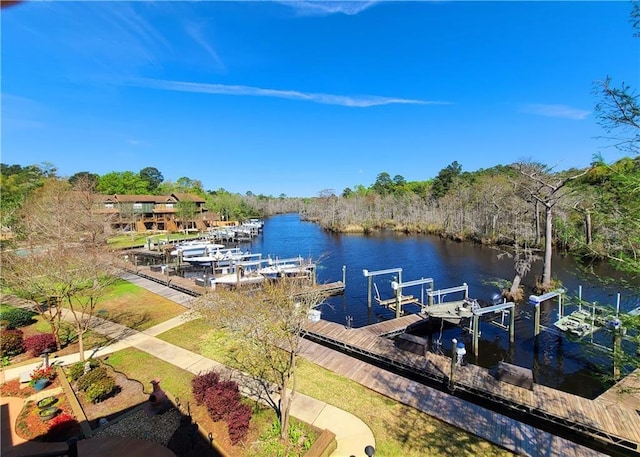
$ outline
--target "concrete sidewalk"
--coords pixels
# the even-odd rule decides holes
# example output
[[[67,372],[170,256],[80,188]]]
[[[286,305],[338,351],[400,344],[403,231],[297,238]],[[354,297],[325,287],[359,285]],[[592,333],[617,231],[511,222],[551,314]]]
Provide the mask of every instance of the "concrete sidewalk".
[[[160,334],[197,317],[193,311],[188,311],[181,315],[140,332],[104,319],[97,318],[92,330],[107,336],[114,341],[110,345],[91,350],[85,351],[85,357],[100,357],[130,347],[144,351],[158,358],[195,374],[211,370],[226,370],[225,366],[215,361],[156,338]],[[346,457],[364,455],[364,448],[368,445],[375,446],[375,438],[367,425],[354,415],[326,403],[297,392],[294,397],[291,409],[291,416],[322,429],[328,429],[335,434],[338,447],[330,457]],[[42,363],[38,362],[27,366],[4,369],[3,373],[6,380],[17,378],[23,373],[32,371]],[[51,363],[66,365],[79,361],[78,354],[51,358]],[[64,314],[63,318],[69,319],[72,317]],[[247,376],[243,381],[251,382]]]

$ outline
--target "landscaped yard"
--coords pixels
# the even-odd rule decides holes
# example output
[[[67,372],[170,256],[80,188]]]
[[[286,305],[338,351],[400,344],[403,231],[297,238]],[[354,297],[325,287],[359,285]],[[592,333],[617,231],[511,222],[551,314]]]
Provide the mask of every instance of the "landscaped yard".
[[[206,431],[211,432],[216,442],[232,457],[269,457],[275,455],[288,455],[272,453],[269,449],[274,450],[278,445],[277,441],[271,432],[275,417],[272,409],[250,402],[254,408],[249,434],[242,444],[232,445],[228,434],[226,425],[222,422],[214,422],[210,417],[205,407],[197,405],[194,401],[191,391],[191,380],[194,375],[146,353],[133,348],[129,348],[112,354],[106,359],[107,363],[119,371],[127,373],[128,377],[140,381],[149,387],[149,379],[160,378],[163,389],[178,399],[184,404],[189,403],[191,412],[194,418]],[[258,442],[269,443],[265,451],[260,451],[255,447]],[[301,424],[295,424],[298,429],[304,428]]]
[[[401,404],[348,379],[328,371],[304,359],[299,359],[298,372],[298,391],[343,409],[362,419],[371,429],[376,439],[376,455],[406,457],[465,455],[482,456],[508,456],[513,454],[480,438],[432,417],[415,409]],[[161,339],[226,364],[232,363],[227,356],[232,351],[234,343],[225,338],[223,333],[210,328],[202,318],[184,324],[160,335]]]
[[[330,372],[301,358],[298,370],[298,391],[341,408],[361,418],[371,429],[376,439],[377,455],[405,457],[465,455],[506,456],[512,453],[412,408],[403,405],[345,378]],[[164,389],[184,402],[189,402],[193,416],[206,430],[210,430],[219,444],[233,456],[239,457],[276,455],[272,446],[261,454],[247,446],[268,436],[274,437],[271,425],[274,421],[273,410],[258,407],[251,423],[251,430],[245,446],[231,446],[224,423],[215,423],[209,418],[205,407],[195,405],[191,391],[192,374],[139,350],[131,348],[106,356],[106,362],[132,379],[137,380],[147,388],[151,379],[160,378]],[[101,317],[109,318],[139,330],[148,328],[184,312],[185,308],[128,282],[119,281],[104,298],[99,307]],[[202,319],[196,319],[160,335],[161,339],[226,364],[231,364],[229,356],[233,351],[235,343],[227,338],[224,333],[213,329]],[[39,320],[31,326],[23,328],[24,332],[49,331],[47,324]]]

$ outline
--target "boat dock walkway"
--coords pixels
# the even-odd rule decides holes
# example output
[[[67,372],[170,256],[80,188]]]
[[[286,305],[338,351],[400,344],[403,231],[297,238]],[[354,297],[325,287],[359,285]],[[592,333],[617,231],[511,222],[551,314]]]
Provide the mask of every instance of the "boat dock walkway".
[[[157,271],[148,266],[138,266],[127,270],[131,273],[160,284],[195,297],[201,295],[211,289],[198,285],[193,278],[185,278],[176,274],[167,275],[167,270],[163,271]],[[332,282],[333,283],[318,284],[310,286],[310,290],[322,296],[329,296],[338,295],[344,292],[345,286],[342,281]]]
[[[618,395],[601,396],[592,400],[537,384],[529,389],[498,380],[485,368],[470,364],[455,367],[453,393],[464,398],[475,398],[486,404],[498,405],[499,409],[533,423],[546,424],[548,428],[579,438],[598,447],[611,448],[622,454],[640,455],[640,415],[633,406],[640,396],[639,391],[623,393],[617,388]],[[352,354],[358,358],[395,369],[410,376],[416,376],[429,382],[443,387],[451,385],[450,380],[452,362],[450,357],[426,351],[424,356],[399,349],[391,339],[377,336],[367,328],[347,328],[342,325],[322,320],[318,322],[310,322],[305,326],[306,337],[311,341]],[[412,391],[408,390],[403,395],[408,395]]]

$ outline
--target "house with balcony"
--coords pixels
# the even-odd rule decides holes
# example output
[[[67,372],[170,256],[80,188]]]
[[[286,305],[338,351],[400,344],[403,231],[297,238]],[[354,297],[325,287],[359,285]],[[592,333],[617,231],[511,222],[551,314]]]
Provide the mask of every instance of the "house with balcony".
[[[96,204],[96,212],[105,215],[107,220],[107,231],[112,232],[133,231],[137,232],[158,231],[174,232],[185,231],[204,231],[208,228],[217,225],[220,220],[219,215],[209,212],[205,206],[205,199],[196,195],[185,193],[173,193],[169,195],[125,195],[121,194],[109,195],[100,195]]]

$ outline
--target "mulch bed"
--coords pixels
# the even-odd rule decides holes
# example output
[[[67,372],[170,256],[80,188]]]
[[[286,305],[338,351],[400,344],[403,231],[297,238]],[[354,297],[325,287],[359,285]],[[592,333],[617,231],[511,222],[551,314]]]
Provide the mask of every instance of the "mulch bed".
[[[16,433],[21,437],[27,440],[53,442],[63,442],[72,437],[80,435],[80,428],[77,422],[71,427],[68,427],[56,433],[50,431],[51,421],[45,421],[39,417],[38,413],[39,409],[36,401],[27,401],[16,422],[15,427]],[[33,387],[23,385],[16,379],[7,382],[0,387],[0,395],[10,397],[27,398],[36,393]],[[64,393],[54,395],[59,401],[54,406],[59,410],[57,415],[66,414],[75,417],[71,408],[69,401]],[[55,379],[44,389],[41,392],[51,391],[60,385],[59,381]]]
[[[86,399],[84,392],[75,391],[78,400],[89,422],[91,429],[98,428],[100,419],[104,419],[111,421],[117,417],[146,402],[150,392],[146,393],[143,391],[144,386],[136,380],[129,379],[126,375],[115,371],[107,364],[103,365],[107,370],[107,373],[115,379],[116,389],[115,393],[110,397],[98,403],[93,403]]]

